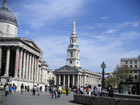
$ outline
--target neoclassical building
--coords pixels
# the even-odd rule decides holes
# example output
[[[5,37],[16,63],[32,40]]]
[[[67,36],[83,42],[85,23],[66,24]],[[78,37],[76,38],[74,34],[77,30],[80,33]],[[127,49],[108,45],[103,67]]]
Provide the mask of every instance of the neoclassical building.
[[[85,70],[80,67],[80,52],[77,39],[78,39],[77,35],[76,34],[76,27],[75,20],[74,18],[73,24],[72,35],[71,33],[70,40],[70,44],[68,46],[67,52],[66,65],[64,65],[64,66],[60,68],[55,70],[54,73],[56,75],[56,79],[55,84],[58,85],[63,85],[61,86],[65,87],[67,86],[71,88],[73,87],[77,87],[91,85],[95,85],[93,86],[100,84],[101,82],[101,75],[97,73],[89,71],[90,70]]]
[[[41,49],[36,45],[34,41],[28,39],[22,38],[17,37],[18,26],[16,17],[15,16],[12,11],[11,11],[7,8],[7,4],[6,0],[4,0],[3,5],[3,6],[0,10],[0,70],[1,82],[3,83],[8,82],[16,84],[18,88],[16,89],[20,89],[20,86],[23,82],[24,85],[28,85],[32,88],[33,85],[35,84],[39,84],[43,86],[45,84],[47,84],[47,74],[48,66],[47,62],[42,61],[42,56],[43,54]]]

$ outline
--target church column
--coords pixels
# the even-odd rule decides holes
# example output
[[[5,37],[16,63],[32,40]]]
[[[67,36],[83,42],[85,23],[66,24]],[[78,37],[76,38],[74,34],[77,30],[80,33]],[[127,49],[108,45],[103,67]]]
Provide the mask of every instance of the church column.
[[[77,87],[79,87],[79,75],[77,75]]]
[[[25,74],[26,64],[26,51],[24,49],[23,61],[23,71],[22,78],[24,79],[25,78]]]
[[[74,86],[75,86],[75,82],[74,84],[75,80],[75,75],[73,75],[73,83],[72,81],[73,85]]]
[[[10,49],[9,46],[7,50],[6,63],[6,67],[5,76],[9,76],[9,72],[10,60]]]
[[[15,66],[15,70],[14,74],[15,72],[14,77],[17,78],[18,76],[18,67],[20,63],[19,64],[20,60],[19,62],[20,58],[20,54],[19,56],[20,52],[19,54],[19,48],[16,49],[16,53]]]
[[[59,85],[61,85],[61,76],[59,74]]]
[[[21,74],[23,69],[22,70],[22,66],[23,62],[22,63],[23,59],[22,61],[23,55],[23,50],[21,49],[20,53],[21,51],[20,59],[20,63],[19,74],[19,78],[21,78]]]
[[[79,75],[79,88],[81,85],[81,75]]]
[[[70,75],[68,75],[68,89],[70,86]]]
[[[1,76],[1,72],[2,62],[2,47],[0,45],[0,74]]]
[[[63,75],[63,86],[65,89],[65,75]]]

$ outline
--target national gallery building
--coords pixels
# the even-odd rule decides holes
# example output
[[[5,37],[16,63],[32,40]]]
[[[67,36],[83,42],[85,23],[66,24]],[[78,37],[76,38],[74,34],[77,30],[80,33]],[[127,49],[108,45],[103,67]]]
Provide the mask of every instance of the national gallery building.
[[[31,89],[34,84],[38,84],[42,85],[46,84],[47,80],[45,79],[47,74],[48,66],[47,62],[43,61],[42,60],[42,50],[36,45],[34,41],[27,39],[17,37],[18,26],[16,17],[15,16],[7,7],[7,3],[6,0],[4,0],[3,5],[3,6],[0,10],[0,71],[1,81],[2,83],[9,82],[13,84],[14,83],[20,90],[20,87],[22,83],[27,86],[29,85]]]

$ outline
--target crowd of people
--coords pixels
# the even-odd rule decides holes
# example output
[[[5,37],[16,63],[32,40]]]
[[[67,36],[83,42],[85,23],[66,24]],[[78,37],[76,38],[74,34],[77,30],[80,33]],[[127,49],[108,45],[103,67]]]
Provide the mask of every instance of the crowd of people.
[[[91,87],[91,85],[90,85],[86,87],[81,86],[80,88],[76,88],[76,90],[74,90],[76,94],[88,94],[90,97],[92,95],[97,96],[101,96],[101,91],[102,89],[100,84],[97,86]]]
[[[72,89],[71,90],[77,94],[86,94],[90,96],[101,96],[102,88],[100,84],[97,86],[92,87],[91,85],[90,85],[86,87],[80,86],[82,87],[76,88],[76,87]],[[62,98],[61,97],[62,91],[62,87],[61,85],[56,86],[55,85],[51,86],[45,86],[45,92],[49,91],[50,96],[53,100],[53,98],[58,99]],[[32,95],[35,96],[35,95],[39,96],[42,91],[42,86],[39,86],[39,84],[33,86],[33,88],[30,88],[30,86],[27,86],[22,83],[20,89],[21,87],[21,94],[23,94],[23,92],[32,92]],[[17,86],[14,84],[9,84],[7,82],[4,86],[5,94],[6,97],[7,95],[13,93],[11,92],[16,92]],[[111,85],[110,84],[107,88],[108,94],[109,97],[113,97],[113,89]],[[70,90],[67,85],[65,88],[63,88],[64,91],[65,89],[65,93],[67,97],[68,95]]]

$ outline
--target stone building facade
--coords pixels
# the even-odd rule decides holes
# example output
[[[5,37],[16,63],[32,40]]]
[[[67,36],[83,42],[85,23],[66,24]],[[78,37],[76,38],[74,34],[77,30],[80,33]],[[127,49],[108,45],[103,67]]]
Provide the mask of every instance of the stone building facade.
[[[140,82],[140,55],[136,58],[122,58],[120,61],[121,66],[122,65],[126,65],[131,69],[131,73],[133,77],[135,80],[139,80]]]
[[[62,85],[64,89],[67,85],[69,88],[76,87],[85,86],[89,85],[93,85],[95,86],[101,83],[101,75],[97,73],[92,72],[87,70],[82,69],[80,66],[80,50],[79,50],[76,32],[76,25],[75,18],[73,22],[73,27],[71,36],[70,37],[70,44],[68,46],[67,52],[66,65],[64,65],[64,66],[60,68],[55,70],[54,73],[56,76],[55,84],[58,85]]]
[[[42,61],[42,56],[43,54],[41,49],[36,45],[34,41],[27,39],[17,37],[17,33],[18,29],[17,20],[14,14],[7,8],[7,4],[6,0],[4,0],[3,5],[3,6],[0,10],[0,70],[1,82],[3,83],[8,82],[12,84],[14,83],[17,87],[18,91],[19,90],[22,83],[27,86],[29,85],[31,89],[32,88],[34,84],[39,84],[43,86],[45,85],[43,84],[47,84],[47,73],[48,67],[47,63]]]

